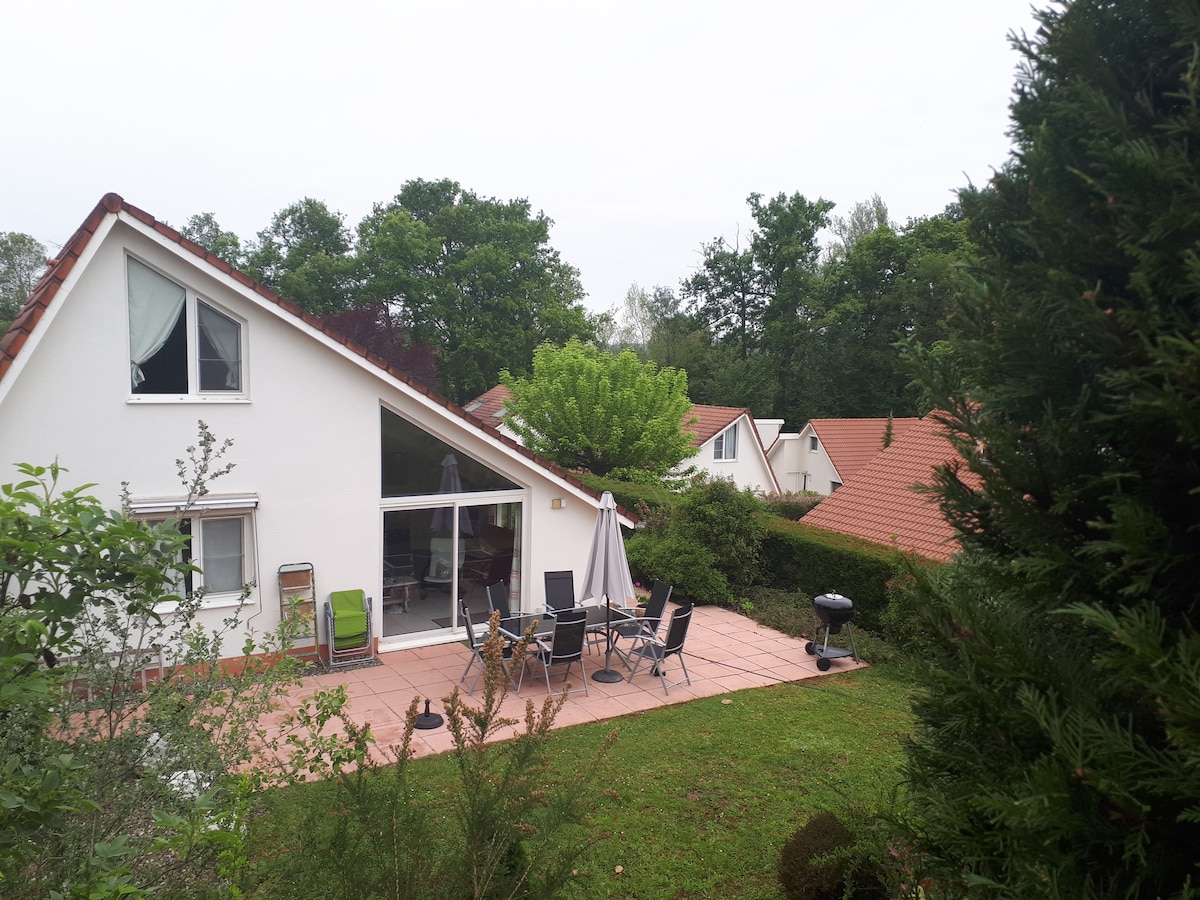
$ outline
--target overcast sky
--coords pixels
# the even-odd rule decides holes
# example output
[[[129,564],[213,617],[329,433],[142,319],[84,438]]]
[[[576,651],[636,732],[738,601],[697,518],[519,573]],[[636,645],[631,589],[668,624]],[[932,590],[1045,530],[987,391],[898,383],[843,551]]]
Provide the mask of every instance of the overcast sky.
[[[731,0],[558,2],[219,0],[185,4],[163,0],[69,0],[48,5],[23,0],[6,4],[0,34],[0,230],[30,233],[54,252],[109,190],[177,228],[195,213],[209,212],[246,242],[267,225],[275,212],[305,196],[322,199],[353,228],[375,203],[390,200],[407,180],[450,178],[483,197],[524,198],[555,221],[550,243],[580,272],[589,307],[600,311],[620,304],[630,284],[675,286],[699,264],[701,243],[749,228],[748,194],[799,193],[836,202],[835,215],[878,192],[897,221],[939,212],[968,181],[983,184],[1010,153],[1007,112],[1018,58],[1006,35],[1034,29],[1028,0]]]

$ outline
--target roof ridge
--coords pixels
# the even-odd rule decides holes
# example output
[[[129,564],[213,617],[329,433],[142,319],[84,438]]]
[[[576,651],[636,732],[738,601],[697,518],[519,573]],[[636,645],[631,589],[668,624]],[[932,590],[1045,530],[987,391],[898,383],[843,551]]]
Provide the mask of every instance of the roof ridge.
[[[0,337],[0,381],[5,377],[49,306],[105,219],[124,213],[211,265],[262,297],[338,343],[411,389],[456,415],[472,426],[484,431],[546,470],[599,500],[601,494],[560,466],[536,454],[482,421],[427,386],[351,340],[340,332],[209,251],[114,192],[107,192],[64,245],[57,256],[47,260],[47,267],[8,331]],[[617,507],[629,519],[637,518],[622,507]]]

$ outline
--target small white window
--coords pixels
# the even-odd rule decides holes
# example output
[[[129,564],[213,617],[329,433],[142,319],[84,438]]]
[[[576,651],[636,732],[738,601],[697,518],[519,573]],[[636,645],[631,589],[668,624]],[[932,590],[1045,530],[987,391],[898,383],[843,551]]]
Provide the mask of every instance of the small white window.
[[[179,503],[171,500],[134,500],[130,506],[132,515],[148,519],[178,518],[180,531],[189,537],[183,556],[183,561],[193,563],[201,571],[189,573],[177,589],[187,594],[204,589],[203,606],[223,606],[239,600],[244,587],[255,580],[254,525],[254,509],[257,505],[257,497],[250,495],[207,495],[186,511],[182,511]]]
[[[737,425],[736,423],[714,438],[714,460],[737,460]]]
[[[810,438],[810,451],[815,452],[819,450],[819,445],[817,436],[813,435]]]

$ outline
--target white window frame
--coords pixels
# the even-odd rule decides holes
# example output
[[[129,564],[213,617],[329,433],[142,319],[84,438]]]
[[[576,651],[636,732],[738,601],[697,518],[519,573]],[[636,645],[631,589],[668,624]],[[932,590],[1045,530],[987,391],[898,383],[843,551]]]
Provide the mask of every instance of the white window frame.
[[[181,280],[167,274],[157,267],[129,253],[126,258],[126,308],[130,304],[129,260],[135,261],[183,290],[185,294],[186,335],[187,357],[186,362],[188,389],[185,393],[134,393],[130,386],[129,402],[137,403],[154,403],[188,401],[221,402],[245,402],[249,397],[247,356],[248,346],[248,324],[244,318],[196,291]],[[200,327],[199,316],[201,304],[238,325],[238,373],[239,385],[237,389],[200,390]],[[132,340],[127,328],[127,340]]]
[[[718,434],[714,440],[714,461],[736,461],[738,448],[738,424],[736,422]],[[726,453],[726,447],[732,442],[732,453]]]
[[[258,503],[257,495],[204,495],[185,508],[186,501],[181,498],[157,498],[137,499],[130,501],[130,513],[133,517],[151,520],[176,519],[190,523],[190,559],[201,571],[192,573],[190,589],[196,591],[205,587],[203,568],[205,556],[204,538],[204,523],[235,520],[241,521],[241,548],[242,582],[234,589],[207,592],[201,601],[201,609],[237,607],[243,603],[243,588],[257,582],[257,548],[255,514]],[[156,611],[166,613],[172,612],[176,604],[164,603],[157,606]],[[252,602],[254,591],[244,602]]]
[[[810,441],[809,452],[819,452],[819,441],[817,435],[810,435]]]

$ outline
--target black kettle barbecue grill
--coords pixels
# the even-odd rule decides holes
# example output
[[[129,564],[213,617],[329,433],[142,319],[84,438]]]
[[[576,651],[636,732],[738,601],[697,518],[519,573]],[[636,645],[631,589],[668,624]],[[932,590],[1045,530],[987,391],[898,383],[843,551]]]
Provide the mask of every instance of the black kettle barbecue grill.
[[[817,668],[821,671],[827,671],[832,667],[831,659],[853,657],[855,663],[859,661],[854,642],[850,621],[853,616],[853,604],[850,599],[836,593],[826,593],[813,598],[814,612],[821,624],[817,627],[816,640],[806,644],[805,649],[808,654],[817,656]],[[850,645],[849,649],[829,645],[829,634],[840,634],[844,625],[846,629]]]

